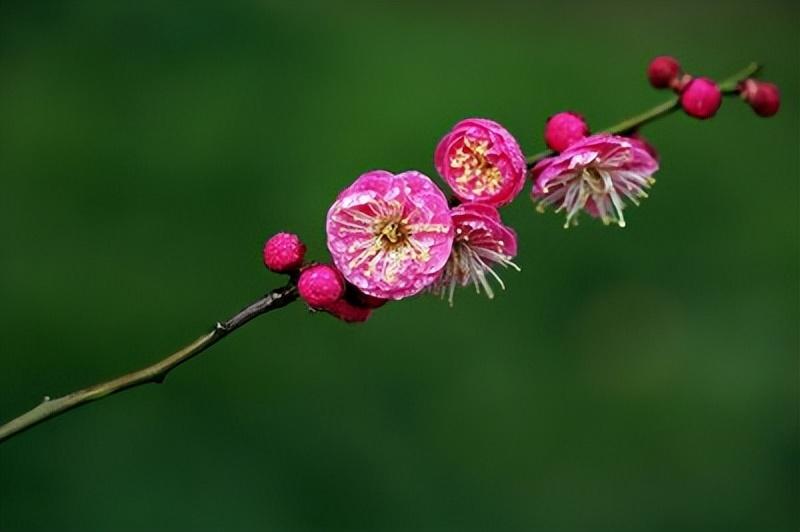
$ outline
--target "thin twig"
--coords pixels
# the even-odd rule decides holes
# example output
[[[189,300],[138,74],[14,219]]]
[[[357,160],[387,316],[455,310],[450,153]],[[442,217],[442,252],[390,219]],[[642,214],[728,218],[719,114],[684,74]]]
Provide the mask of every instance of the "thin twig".
[[[298,295],[295,286],[291,284],[272,291],[240,311],[227,321],[217,323],[213,329],[169,356],[147,367],[105,382],[53,399],[47,397],[37,406],[0,427],[0,442],[24,431],[44,421],[59,415],[67,411],[122,391],[148,383],[161,383],[170,371],[202,352],[257,316],[285,306],[297,299]]]

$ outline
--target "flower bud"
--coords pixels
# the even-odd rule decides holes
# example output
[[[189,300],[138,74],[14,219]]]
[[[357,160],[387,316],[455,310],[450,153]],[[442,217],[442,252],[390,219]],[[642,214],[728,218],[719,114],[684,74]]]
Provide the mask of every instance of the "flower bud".
[[[310,306],[314,308],[322,308],[335,302],[344,294],[344,282],[341,275],[336,269],[329,265],[325,264],[317,264],[304,269],[301,273],[298,282],[298,290],[301,297]]]
[[[780,106],[780,92],[777,86],[771,83],[749,79],[741,84],[740,88],[742,96],[759,116],[766,117],[770,117],[777,113]]]
[[[349,323],[364,322],[371,316],[372,309],[356,306],[344,299],[339,299],[323,308],[322,309],[335,317]]]
[[[270,238],[265,244],[263,251],[263,259],[265,266],[273,272],[284,273],[298,269],[302,264],[306,250],[306,247],[300,239],[298,235],[291,233],[281,232]]]
[[[557,152],[561,152],[568,148],[571,144],[588,136],[589,132],[589,127],[581,115],[571,112],[562,112],[552,116],[547,120],[544,132],[545,142],[550,149]]]
[[[353,285],[348,283],[345,292],[344,298],[349,302],[355,306],[368,309],[376,309],[381,307],[389,301],[389,300],[365,294]]]
[[[720,107],[722,98],[721,92],[717,84],[712,79],[701,77],[692,80],[689,84],[684,87],[680,97],[680,103],[686,113],[698,119],[707,119],[712,117]]]
[[[676,59],[670,56],[658,56],[651,61],[647,70],[647,75],[651,85],[656,88],[666,88],[671,86],[677,81],[681,71],[680,65]]]

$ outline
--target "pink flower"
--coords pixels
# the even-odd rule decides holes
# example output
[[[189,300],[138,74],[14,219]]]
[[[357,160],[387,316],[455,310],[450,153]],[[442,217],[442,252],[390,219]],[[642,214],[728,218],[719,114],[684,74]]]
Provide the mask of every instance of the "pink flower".
[[[476,203],[467,203],[456,207],[450,212],[455,226],[455,236],[452,253],[440,278],[434,286],[433,291],[444,298],[446,294],[451,307],[456,286],[465,286],[472,282],[479,294],[482,287],[489,298],[494,298],[494,293],[489,281],[487,274],[493,277],[504,290],[505,285],[493,268],[495,264],[520,270],[511,260],[517,254],[517,238],[513,229],[504,225],[496,208],[488,205]]]
[[[548,206],[556,206],[556,212],[566,211],[566,227],[577,223],[577,215],[580,210],[584,210],[594,217],[600,218],[605,225],[615,221],[620,227],[626,226],[623,214],[624,205],[623,198],[627,198],[637,205],[639,199],[647,197],[645,190],[656,181],[650,176],[658,170],[658,163],[638,141],[608,134],[598,134],[580,140],[558,155],[541,161],[532,169],[535,182],[532,192],[533,200],[539,200],[538,209],[542,212]]]
[[[525,183],[526,165],[524,156],[517,142],[509,132],[497,123],[486,119],[471,118],[459,122],[440,142],[435,151],[435,165],[437,170],[452,189],[457,197],[465,202],[479,202],[497,206],[501,206],[511,202],[521,190]]]
[[[626,137],[631,140],[634,145],[640,147],[646,151],[658,162],[661,159],[657,150],[642,134],[637,131],[633,132]]]
[[[437,279],[451,252],[454,230],[445,196],[427,176],[415,171],[409,171],[396,175],[379,170],[365,173],[340,194],[329,210],[327,217],[328,246],[336,266],[347,280],[367,295],[385,299],[400,299],[419,293]]]

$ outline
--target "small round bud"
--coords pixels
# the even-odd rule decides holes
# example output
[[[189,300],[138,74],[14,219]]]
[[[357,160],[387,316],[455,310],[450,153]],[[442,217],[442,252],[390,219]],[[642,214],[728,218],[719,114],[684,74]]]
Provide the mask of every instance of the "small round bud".
[[[656,88],[664,88],[671,87],[678,79],[681,72],[681,68],[679,62],[674,58],[670,56],[657,56],[650,63],[647,70],[647,75],[651,85]]]
[[[776,114],[780,106],[780,92],[777,86],[771,83],[758,81],[753,79],[749,79],[742,83],[740,88],[741,93],[744,98],[758,115],[764,117],[770,117]]]
[[[345,299],[338,299],[338,300],[324,307],[323,310],[344,321],[352,323],[365,321],[370,317],[372,310],[368,308],[359,307],[352,304]]]
[[[680,103],[686,113],[698,119],[707,119],[712,117],[720,107],[722,98],[721,92],[717,84],[711,79],[702,77],[693,79],[683,90],[680,97]]]
[[[345,295],[346,300],[356,306],[369,309],[378,309],[389,301],[386,299],[380,298],[369,295],[362,292],[356,287],[354,285],[348,284]]]
[[[581,115],[571,112],[562,112],[552,116],[547,120],[544,132],[544,138],[547,145],[552,151],[561,152],[568,148],[571,144],[588,136],[589,132],[589,127]]]
[[[306,249],[306,247],[297,235],[292,233],[281,232],[270,238],[265,244],[263,251],[263,258],[265,266],[273,272],[284,273],[298,269],[302,265]]]
[[[308,267],[301,272],[298,282],[298,290],[301,297],[313,308],[322,308],[335,302],[344,294],[344,282],[340,273],[332,266],[325,264],[319,264]]]

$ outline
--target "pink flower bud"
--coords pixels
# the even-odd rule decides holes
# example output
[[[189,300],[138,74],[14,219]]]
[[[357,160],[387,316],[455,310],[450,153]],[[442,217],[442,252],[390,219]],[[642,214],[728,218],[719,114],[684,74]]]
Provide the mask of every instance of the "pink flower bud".
[[[389,301],[389,300],[372,296],[362,292],[353,285],[348,283],[344,297],[349,302],[358,307],[369,309],[376,309],[381,307]]]
[[[683,90],[680,97],[680,103],[686,113],[698,119],[707,119],[712,117],[720,107],[722,98],[721,92],[717,84],[711,79],[702,77],[693,79]]]
[[[680,63],[674,58],[670,56],[658,56],[653,59],[648,66],[647,73],[648,78],[652,86],[656,88],[666,88],[672,86],[677,81],[681,71]]]
[[[344,299],[339,299],[334,302],[326,306],[322,309],[334,316],[346,322],[354,323],[357,322],[364,322],[371,316],[372,309],[356,306]]]
[[[562,112],[552,116],[547,120],[544,132],[544,138],[547,145],[552,151],[561,152],[568,148],[571,144],[588,136],[589,132],[589,127],[581,115],[571,112]]]
[[[298,269],[302,264],[306,250],[306,247],[297,235],[292,233],[281,232],[270,238],[265,244],[263,251],[263,258],[265,266],[273,272],[284,273]]]
[[[771,83],[758,81],[753,79],[749,79],[742,83],[740,87],[741,93],[744,98],[758,115],[764,117],[770,117],[776,114],[780,106],[780,92],[777,86]]]
[[[301,297],[313,308],[323,308],[337,301],[344,294],[344,282],[339,272],[331,266],[326,264],[319,264],[308,267],[301,272],[298,282],[298,290]]]

